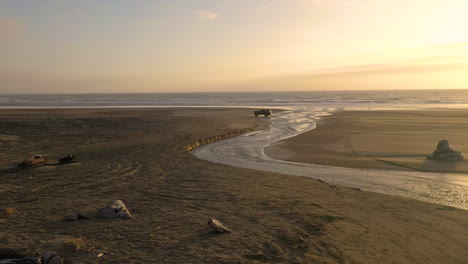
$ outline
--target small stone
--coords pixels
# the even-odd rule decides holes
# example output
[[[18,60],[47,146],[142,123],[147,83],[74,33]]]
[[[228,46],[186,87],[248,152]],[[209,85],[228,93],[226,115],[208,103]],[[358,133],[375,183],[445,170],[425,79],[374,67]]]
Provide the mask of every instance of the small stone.
[[[128,209],[124,203],[120,200],[116,200],[107,206],[109,207],[102,208],[98,214],[100,217],[105,218],[115,218],[117,217],[125,219],[129,219],[133,218],[133,217]]]

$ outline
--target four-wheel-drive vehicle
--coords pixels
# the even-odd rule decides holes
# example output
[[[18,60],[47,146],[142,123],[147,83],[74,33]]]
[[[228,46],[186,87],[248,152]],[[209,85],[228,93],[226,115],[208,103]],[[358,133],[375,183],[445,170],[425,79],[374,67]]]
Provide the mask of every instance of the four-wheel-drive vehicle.
[[[260,115],[262,115],[266,117],[270,116],[272,114],[272,110],[270,109],[260,109],[262,110],[258,110],[254,111],[255,116],[258,117]]]
[[[24,160],[20,163],[18,165],[19,168],[30,168],[40,166],[47,164],[47,158],[42,155],[36,155],[32,157]]]

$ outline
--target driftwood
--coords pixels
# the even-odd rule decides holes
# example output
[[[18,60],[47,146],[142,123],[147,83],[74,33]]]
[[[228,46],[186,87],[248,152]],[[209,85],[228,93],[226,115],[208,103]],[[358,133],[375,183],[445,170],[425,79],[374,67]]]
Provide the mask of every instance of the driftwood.
[[[115,200],[110,204],[106,207],[101,209],[98,213],[99,217],[106,218],[115,218],[117,217],[125,219],[129,219],[133,218],[133,217],[128,209],[124,203],[120,200]]]
[[[63,263],[61,258],[56,252],[52,251],[48,252],[37,258],[28,258],[10,259],[6,259],[0,260],[0,264],[59,264]]]
[[[209,219],[208,221],[208,225],[212,228],[214,232],[221,233],[230,233],[233,231],[225,225],[223,223],[216,219]]]
[[[75,157],[71,154],[69,154],[59,159],[59,163],[61,164],[72,163],[74,158]]]

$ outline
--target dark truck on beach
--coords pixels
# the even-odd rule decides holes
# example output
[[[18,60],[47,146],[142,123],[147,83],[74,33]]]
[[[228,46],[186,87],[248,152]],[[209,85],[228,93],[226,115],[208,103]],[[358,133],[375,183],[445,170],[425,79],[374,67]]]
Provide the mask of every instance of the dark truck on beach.
[[[272,110],[270,109],[263,109],[259,110],[256,110],[254,111],[255,117],[259,117],[257,116],[262,115],[266,117],[270,116],[272,114]]]

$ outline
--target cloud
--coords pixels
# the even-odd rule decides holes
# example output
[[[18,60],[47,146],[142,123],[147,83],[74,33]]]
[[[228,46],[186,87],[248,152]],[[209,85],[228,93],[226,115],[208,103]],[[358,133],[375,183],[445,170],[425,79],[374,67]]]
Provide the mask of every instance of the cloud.
[[[213,21],[221,18],[221,15],[220,15],[209,10],[201,9],[200,10],[196,10],[196,12],[195,12],[200,19],[208,21]]]
[[[17,20],[13,18],[5,17],[0,17],[0,39],[4,39],[13,38],[17,37],[19,34],[25,30],[25,26]]]

